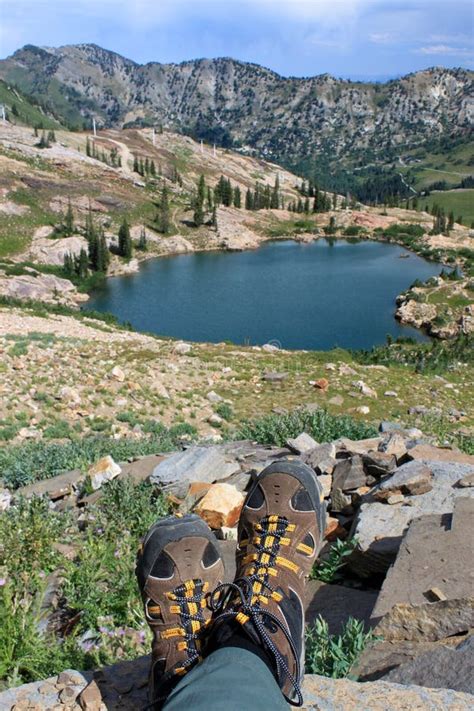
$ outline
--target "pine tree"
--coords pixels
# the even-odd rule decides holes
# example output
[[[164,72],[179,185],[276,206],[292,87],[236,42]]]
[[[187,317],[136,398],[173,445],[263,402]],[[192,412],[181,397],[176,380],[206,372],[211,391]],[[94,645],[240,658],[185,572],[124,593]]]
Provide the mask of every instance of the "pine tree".
[[[448,231],[454,227],[454,215],[453,211],[450,211],[448,217],[447,229]]]
[[[278,209],[280,204],[279,184],[279,180],[278,173],[275,179],[274,187],[271,195],[270,206],[273,209]]]
[[[213,207],[213,202],[212,193],[210,188],[208,185],[207,190],[207,211],[211,211]]]
[[[254,208],[252,191],[248,188],[246,192],[245,203],[245,209],[248,210],[253,210]]]
[[[73,277],[75,275],[74,262],[72,257],[70,253],[66,253],[64,257],[63,265],[63,269],[64,273],[67,278]]]
[[[310,202],[308,197],[307,197],[304,202],[304,211],[307,215],[309,213],[310,209]]]
[[[147,241],[146,232],[145,228],[142,227],[137,248],[142,251],[147,251],[148,247]]]
[[[456,222],[461,225],[463,224],[463,216],[461,215],[457,217]]]
[[[48,135],[47,139],[48,143],[52,143],[56,142],[56,139],[54,130],[50,130],[48,133]]]
[[[139,165],[139,172],[142,177],[145,175],[145,166],[143,158],[140,158]]]
[[[148,176],[150,172],[150,162],[148,157],[146,157],[144,167],[144,172],[146,176]]]
[[[121,225],[119,229],[118,238],[118,251],[121,256],[128,260],[132,257],[132,243],[128,221],[124,218]]]
[[[110,262],[110,253],[107,244],[104,232],[102,228],[98,237],[97,253],[96,268],[97,271],[105,273],[107,269]]]
[[[70,198],[68,201],[68,207],[65,218],[64,225],[64,235],[67,237],[71,236],[74,232],[74,217]]]
[[[239,208],[241,208],[241,191],[238,185],[234,188],[233,195],[233,203],[234,207]]]
[[[90,157],[92,156],[91,143],[89,137],[87,137],[86,142],[86,154],[89,158]]]
[[[193,218],[195,226],[197,227],[201,226],[204,222],[204,215],[203,204],[198,195],[194,199],[194,211]]]
[[[49,148],[50,144],[47,139],[45,132],[43,131],[39,142],[36,146],[41,149]]]
[[[337,208],[337,194],[335,193],[333,193],[332,202],[332,206],[334,210]]]
[[[99,240],[97,232],[96,233],[95,228],[91,233],[88,239],[88,260],[92,270],[96,271],[98,269],[99,259]]]
[[[217,229],[217,209],[215,204],[213,207],[212,214],[211,223],[214,228]]]
[[[82,279],[86,278],[88,274],[88,256],[86,250],[82,248],[76,262],[75,270],[79,278]]]
[[[153,178],[155,178],[157,173],[156,172],[156,168],[154,160],[152,159],[150,163],[150,173]]]
[[[170,227],[170,209],[169,204],[168,191],[165,184],[162,189],[158,212],[155,222],[156,222],[158,231],[165,234],[169,231]]]
[[[202,206],[203,204],[205,199],[206,193],[206,187],[204,175],[201,174],[201,175],[198,182],[198,199],[201,203]]]
[[[133,172],[139,173],[139,165],[137,156],[135,154],[133,162]]]

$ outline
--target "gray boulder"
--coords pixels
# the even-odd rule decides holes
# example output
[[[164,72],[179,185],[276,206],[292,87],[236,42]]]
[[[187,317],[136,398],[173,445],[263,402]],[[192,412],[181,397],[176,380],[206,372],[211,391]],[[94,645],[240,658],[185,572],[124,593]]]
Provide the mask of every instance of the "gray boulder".
[[[177,497],[185,497],[189,482],[206,482],[211,483],[228,477],[240,470],[240,466],[237,461],[226,458],[219,447],[206,447],[194,446],[172,455],[160,463],[155,468],[150,478],[151,482],[167,490],[171,490]]]
[[[293,451],[297,454],[302,454],[307,453],[316,448],[318,444],[310,435],[303,431],[300,435],[293,439],[289,439],[286,444]]]
[[[384,676],[383,680],[406,685],[415,684],[419,686],[434,688],[447,688],[462,692],[474,694],[474,634],[453,649],[444,645],[419,655],[416,659],[401,665]]]
[[[368,495],[361,506],[350,533],[358,538],[358,546],[350,561],[351,567],[362,577],[377,573],[385,573],[395,559],[403,536],[410,522],[414,519],[427,514],[449,514],[453,512],[455,499],[461,496],[474,498],[474,488],[460,489],[455,486],[459,479],[471,473],[474,469],[471,465],[452,462],[435,461],[427,463],[432,472],[432,489],[424,494],[410,496],[407,500],[408,505],[394,507],[374,501],[372,493]]]

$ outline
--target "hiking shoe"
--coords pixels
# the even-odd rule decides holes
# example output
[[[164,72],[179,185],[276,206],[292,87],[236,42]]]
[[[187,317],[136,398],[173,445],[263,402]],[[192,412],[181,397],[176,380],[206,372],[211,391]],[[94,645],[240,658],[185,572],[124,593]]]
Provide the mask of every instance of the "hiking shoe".
[[[150,706],[159,710],[169,694],[181,677],[196,665],[202,659],[202,650],[211,616],[208,604],[210,592],[223,581],[224,568],[215,537],[205,522],[195,514],[181,517],[170,516],[156,522],[150,529],[143,540],[137,558],[136,574],[144,605],[145,616],[153,634],[149,692]]]
[[[221,645],[235,635],[236,629],[245,632],[252,642],[266,653],[285,699],[294,705],[301,706],[303,701],[300,686],[304,672],[304,597],[305,581],[318,555],[324,535],[326,514],[322,490],[312,469],[300,461],[283,460],[273,463],[261,472],[254,482],[246,498],[239,521],[236,577],[232,584],[218,586],[214,593],[212,603],[214,611],[215,631]]]

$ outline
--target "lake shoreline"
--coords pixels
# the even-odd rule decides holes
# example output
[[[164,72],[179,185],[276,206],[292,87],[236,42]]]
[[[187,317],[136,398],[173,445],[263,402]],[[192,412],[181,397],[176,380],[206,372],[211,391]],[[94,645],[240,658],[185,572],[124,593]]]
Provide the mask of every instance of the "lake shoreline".
[[[310,240],[307,235],[302,236],[288,235],[276,237],[271,237],[264,240],[254,249],[249,249],[231,250],[223,248],[207,248],[195,249],[186,253],[159,255],[151,255],[146,259],[140,261],[146,261],[148,265],[154,263],[157,265],[163,264],[167,261],[160,258],[164,256],[190,256],[201,254],[213,254],[217,257],[220,255],[224,255],[229,252],[236,254],[244,255],[250,253],[259,253],[259,248],[263,249],[270,246],[285,243],[289,245],[305,244],[309,245],[324,242],[329,245],[344,243],[349,249],[364,244],[374,244],[378,243],[400,248],[406,254],[399,254],[398,257],[408,256],[412,255],[427,265],[431,263],[427,260],[420,257],[407,249],[405,245],[386,240],[348,237],[341,235],[334,236],[320,235],[312,235]],[[203,322],[203,332],[198,335],[178,333],[174,331],[168,331],[162,324],[163,315],[161,313],[158,327],[152,319],[145,327],[140,320],[144,318],[140,311],[141,304],[138,304],[137,310],[132,313],[121,313],[119,308],[112,306],[100,307],[101,299],[106,302],[110,299],[110,295],[101,294],[100,288],[91,292],[92,303],[85,305],[84,311],[91,310],[96,310],[109,311],[119,318],[133,323],[134,327],[138,330],[142,330],[149,331],[158,328],[155,332],[161,335],[165,334],[170,337],[187,339],[198,342],[218,342],[222,340],[229,340],[238,343],[246,343],[249,339],[251,343],[256,343],[261,345],[267,339],[259,334],[258,338],[251,337],[247,333],[245,339],[234,336],[214,336],[210,337],[205,328],[207,323]],[[392,336],[403,335],[398,328],[393,325],[399,322],[401,327],[409,326],[408,331],[412,328],[410,324],[405,324],[394,318],[394,307],[390,308],[390,324],[387,324],[387,305],[386,302],[379,319],[379,313],[372,313],[372,319],[376,322],[386,323],[387,330]],[[303,270],[310,271],[313,277],[312,271],[314,267],[318,267],[323,270],[319,277],[320,282],[325,280],[327,273],[323,265],[315,264],[306,264],[305,258],[299,257],[300,261],[297,267],[299,274],[302,267],[301,259],[303,263]],[[329,350],[337,344],[337,339],[333,344],[326,347],[320,345],[314,346],[305,344],[289,345],[288,349],[304,349]],[[364,279],[363,272],[364,268],[365,254],[357,255],[356,261],[358,270],[357,275],[359,279]],[[185,283],[184,289],[188,289],[189,285],[186,281],[183,282],[181,278],[175,277],[175,283],[168,282],[168,288],[175,290],[177,285]],[[413,280],[419,276],[433,275],[434,270],[423,271],[416,270],[413,275]],[[402,287],[396,290],[392,298],[391,303],[395,305],[398,294],[407,289],[402,282]],[[417,332],[423,337],[422,340],[429,337],[423,329],[413,329],[413,338]],[[174,313],[176,313],[176,308],[180,309],[181,314],[180,319],[184,315],[181,313],[186,311],[186,307],[181,303],[178,305],[174,304]],[[272,263],[278,265],[281,255],[274,253],[271,255]],[[392,266],[388,268],[388,273],[392,275],[400,274],[400,270]],[[259,268],[265,268],[265,259],[258,257]],[[155,275],[164,271],[159,267],[153,267],[153,271]],[[412,264],[411,260],[403,259],[404,265],[402,270],[405,274],[405,264]],[[214,268],[225,271],[221,261]],[[134,294],[134,287],[124,287],[130,294]],[[248,264],[249,260],[244,258],[240,260],[239,264]],[[150,274],[145,277],[149,281],[147,292],[148,293],[150,286],[154,282],[150,282]],[[106,282],[110,284],[115,283],[115,279],[109,278]],[[114,286],[113,293],[123,288],[120,286]],[[214,303],[209,308],[208,313],[213,314]],[[400,278],[392,277],[400,287]],[[382,342],[379,336],[372,345]],[[165,270],[173,272],[176,268],[176,264],[170,269]],[[166,308],[169,308],[169,304],[165,297]],[[130,273],[123,275],[113,275],[116,276],[129,276]],[[363,344],[362,348],[368,348],[367,344]],[[287,274],[288,279],[292,282],[293,276],[290,278]],[[184,321],[189,316],[185,313]],[[344,303],[342,302],[341,308],[344,310]],[[343,347],[360,347],[347,345]],[[290,313],[288,317],[291,321],[292,316]],[[408,272],[413,272],[413,266]],[[387,269],[387,265],[384,265],[383,269]],[[184,294],[180,296],[186,300]],[[406,336],[411,337],[409,331]],[[437,265],[440,270],[442,265]],[[195,307],[191,304],[191,310]],[[370,258],[367,263],[371,264]],[[285,266],[280,264],[281,269]],[[121,283],[126,284],[127,280]],[[358,252],[353,252],[354,256]],[[344,267],[344,262],[342,262],[342,267]],[[140,273],[135,270],[135,274]],[[216,309],[219,310],[219,304]],[[126,306],[125,310],[130,307]],[[237,268],[236,262],[234,265]],[[350,272],[348,276],[350,279]]]

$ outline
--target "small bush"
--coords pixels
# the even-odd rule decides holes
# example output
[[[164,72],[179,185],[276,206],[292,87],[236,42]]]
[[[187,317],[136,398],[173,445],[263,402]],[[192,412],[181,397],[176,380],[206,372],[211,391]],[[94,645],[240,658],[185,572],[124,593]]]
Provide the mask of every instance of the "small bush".
[[[237,434],[237,438],[254,440],[261,444],[267,444],[279,446],[283,446],[289,438],[293,438],[306,431],[319,442],[325,442],[344,437],[356,440],[376,436],[378,430],[373,426],[357,421],[348,416],[337,416],[329,414],[325,409],[319,409],[313,412],[302,408],[283,415],[268,415],[261,418],[243,423]]]
[[[137,440],[125,438],[117,440],[104,436],[87,437],[66,443],[30,442],[0,448],[0,475],[5,485],[11,488],[17,488],[32,482],[49,478],[73,469],[85,469],[98,459],[109,454],[117,461],[124,461],[131,457],[152,454],[176,449],[183,435],[189,438],[195,437],[196,429],[187,423],[181,423],[169,429],[163,428],[159,432]],[[0,439],[3,431],[0,427]],[[8,426],[4,430],[13,429]]]
[[[362,652],[369,643],[375,640],[373,633],[365,631],[363,622],[350,617],[345,624],[340,635],[331,635],[326,621],[320,615],[312,625],[306,629],[305,672],[333,678],[342,678],[348,676],[351,668],[357,660]]]
[[[226,421],[230,421],[233,416],[233,411],[231,406],[228,403],[222,402],[217,405],[215,409],[216,413]]]
[[[357,542],[355,538],[351,538],[346,540],[338,540],[332,545],[328,556],[326,559],[316,562],[310,574],[310,578],[320,580],[327,583],[333,582],[340,576],[342,568],[346,565],[348,556],[351,554],[355,547]]]

